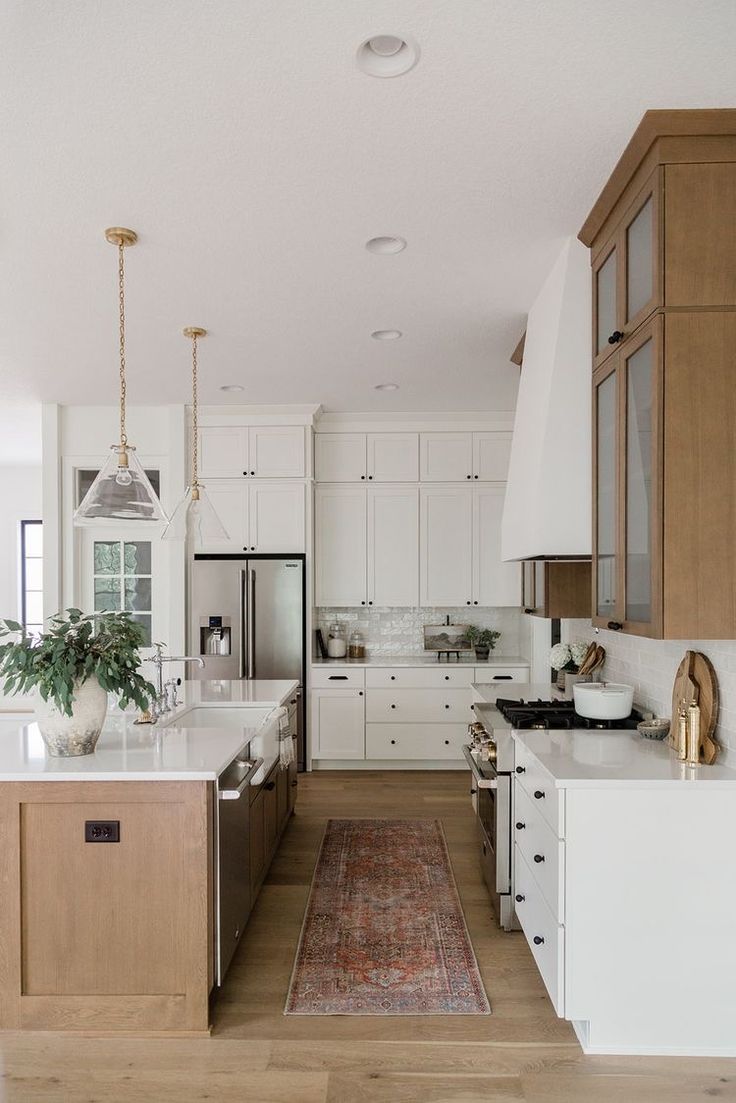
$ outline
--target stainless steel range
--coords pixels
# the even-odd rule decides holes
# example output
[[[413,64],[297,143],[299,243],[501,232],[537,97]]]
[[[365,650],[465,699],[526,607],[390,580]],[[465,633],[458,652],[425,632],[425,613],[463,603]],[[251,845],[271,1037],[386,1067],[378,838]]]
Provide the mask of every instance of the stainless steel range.
[[[472,775],[471,794],[477,817],[483,875],[489,890],[499,925],[506,930],[519,929],[514,909],[512,855],[512,779],[515,751],[512,729],[634,729],[642,715],[635,711],[625,720],[590,720],[577,715],[572,701],[562,699],[525,701],[498,697],[494,703],[476,703],[472,706],[478,720],[469,726],[470,743],[463,748]]]

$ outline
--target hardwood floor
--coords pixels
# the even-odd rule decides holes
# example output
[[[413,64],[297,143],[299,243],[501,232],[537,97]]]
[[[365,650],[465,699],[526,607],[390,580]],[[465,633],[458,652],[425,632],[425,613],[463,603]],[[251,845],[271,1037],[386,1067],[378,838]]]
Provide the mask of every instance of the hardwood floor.
[[[211,1039],[80,1038],[45,1034],[0,1034],[0,1102],[5,1103],[184,1103],[196,1100],[249,1103],[493,1103],[683,1103],[702,1099],[736,1100],[736,1060],[584,1057],[569,1025],[555,1016],[522,935],[501,933],[495,926],[478,868],[466,773],[342,773],[326,772],[300,777],[299,801],[230,972],[216,1010]],[[282,1013],[311,876],[326,821],[329,816],[428,817],[442,819],[473,944],[493,1008],[491,1017],[286,1017]]]

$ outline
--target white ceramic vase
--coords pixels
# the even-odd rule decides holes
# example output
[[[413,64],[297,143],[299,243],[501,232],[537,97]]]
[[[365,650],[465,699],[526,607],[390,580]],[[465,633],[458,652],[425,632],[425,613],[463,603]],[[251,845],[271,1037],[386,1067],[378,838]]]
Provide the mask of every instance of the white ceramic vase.
[[[72,715],[68,716],[60,712],[52,701],[45,702],[39,697],[36,709],[36,716],[42,738],[50,755],[61,757],[79,756],[93,753],[105,720],[108,702],[107,693],[94,675],[81,682],[75,682],[72,704]]]

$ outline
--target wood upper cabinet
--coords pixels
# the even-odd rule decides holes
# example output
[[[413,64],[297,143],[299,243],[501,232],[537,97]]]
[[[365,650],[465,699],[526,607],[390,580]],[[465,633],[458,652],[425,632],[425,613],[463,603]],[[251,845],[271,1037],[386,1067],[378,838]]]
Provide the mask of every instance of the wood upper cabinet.
[[[591,561],[554,561],[527,561],[522,564],[522,606],[525,613],[547,618],[589,618],[591,614]]]
[[[258,426],[244,427],[222,426],[206,426],[199,429],[200,474],[203,480],[211,479],[252,477],[265,478],[303,478],[306,474],[305,431],[303,426]]]
[[[663,324],[661,316],[656,316],[620,347],[612,361],[599,370],[594,378],[594,624],[651,637],[662,636],[662,468]]]
[[[417,433],[388,432],[384,433],[318,433],[315,438],[315,476],[317,482],[412,482],[418,479],[418,444],[419,438]]]
[[[736,219],[736,110],[647,112],[579,235],[592,253],[594,329],[593,420],[593,602],[595,623],[640,635],[673,639],[736,639],[736,391],[733,362],[736,345],[736,251],[732,242]]]
[[[624,339],[662,303],[662,269],[661,256],[660,201],[662,174],[658,168],[631,203],[616,230],[593,254],[593,365],[598,366],[614,352],[618,343]]]

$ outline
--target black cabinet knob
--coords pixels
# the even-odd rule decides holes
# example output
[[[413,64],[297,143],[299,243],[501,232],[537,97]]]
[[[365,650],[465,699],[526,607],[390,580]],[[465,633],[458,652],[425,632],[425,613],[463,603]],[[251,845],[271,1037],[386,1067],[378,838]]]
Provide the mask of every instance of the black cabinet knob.
[[[393,675],[391,675],[390,678],[391,681],[395,680],[395,676]]]
[[[470,480],[472,477],[469,473],[466,477],[466,479]]]
[[[273,791],[275,787],[275,782],[271,781],[265,784],[264,788],[269,791]]]
[[[243,550],[245,551],[249,550],[247,546],[243,546]]]
[[[361,480],[365,480],[366,476],[365,475],[361,475]]]
[[[395,739],[391,739],[390,741],[393,746],[396,742],[396,740]]]
[[[466,605],[468,605],[468,606],[472,604],[470,600],[468,600],[467,602],[466,600]]]
[[[255,476],[256,472],[255,471],[251,471],[250,474],[251,476]]]
[[[534,936],[533,941],[535,945],[539,945],[543,944],[545,940],[542,936]]]
[[[371,475],[369,476],[368,477],[369,480],[373,480],[373,475]]]
[[[247,476],[248,475],[248,471],[247,470],[242,472],[243,476]]]
[[[534,794],[535,799],[544,799],[545,797],[545,792],[540,790],[536,790],[535,789]]]
[[[477,606],[480,603],[476,600],[472,603]]]
[[[474,796],[477,794],[477,790],[475,789],[471,789],[470,791],[470,795],[473,796]]]
[[[372,599],[371,601],[370,599],[367,604],[370,605],[374,604],[373,603]]]
[[[474,475],[474,479],[478,480],[479,478],[478,474]]]
[[[525,614],[531,614],[535,611],[534,610],[533,608],[524,608],[524,610],[523,610]]]
[[[521,766],[517,766],[514,771],[518,774],[522,774],[526,772],[525,767]]]
[[[361,601],[361,605],[363,605],[363,606],[367,603],[364,601],[365,600]]]
[[[251,546],[251,551],[255,551],[256,550],[256,546]]]
[[[542,864],[545,860],[545,856],[539,854],[535,854],[534,857],[534,862],[538,864]]]
[[[450,680],[450,676],[449,675],[445,675],[444,678],[446,680]]]
[[[516,894],[515,899],[516,902],[519,903],[523,902],[525,900],[525,896],[522,894]]]
[[[515,824],[517,830],[521,830],[525,829],[525,823],[524,823],[520,821]]]
[[[616,330],[608,337],[608,344],[615,344],[622,340],[625,335],[623,331]]]
[[[445,709],[449,709],[450,707],[450,705],[448,704],[446,704],[444,705]]]
[[[623,623],[616,621],[609,621],[607,625],[609,630],[618,631],[623,628]]]
[[[391,704],[390,707],[392,709],[396,709],[396,704]]]
[[[444,740],[445,745],[449,745],[449,743],[450,741],[446,739],[445,742]]]
[[[363,691],[358,691],[358,695],[361,696],[363,695]]]

